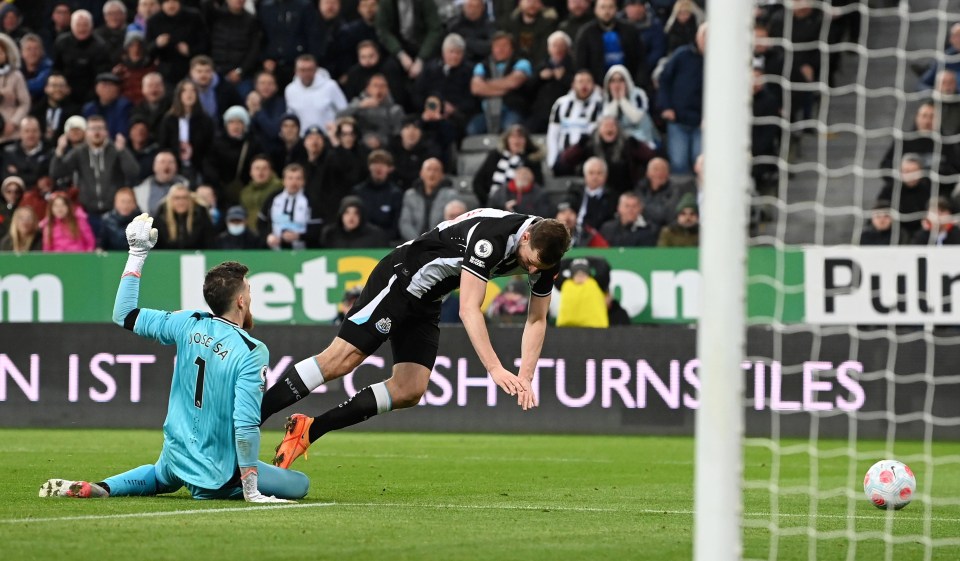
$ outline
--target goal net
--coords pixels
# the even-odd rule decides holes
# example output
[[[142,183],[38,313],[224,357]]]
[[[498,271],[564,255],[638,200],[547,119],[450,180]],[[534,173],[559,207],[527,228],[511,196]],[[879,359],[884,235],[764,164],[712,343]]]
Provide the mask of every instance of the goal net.
[[[746,311],[745,341],[710,328],[706,309],[699,329],[703,405],[697,419],[697,526],[725,511],[739,522],[737,542],[703,536],[697,528],[696,559],[852,559],[960,560],[960,302],[951,296],[960,292],[959,198],[953,196],[960,172],[960,104],[954,71],[960,69],[960,0],[758,1],[749,23],[757,22],[750,69],[736,57],[723,57],[729,80],[753,72],[752,160],[749,165],[752,218],[746,246],[774,250],[777,264],[773,271],[752,272],[744,279],[748,291],[763,289],[777,294],[776,314],[763,318]],[[710,393],[726,391],[706,381],[731,374],[706,358],[710,347],[724,344],[718,336],[743,350],[744,385],[738,391],[740,422],[721,429],[742,434],[712,443],[722,409],[709,407]],[[912,467],[917,483],[912,503],[900,511],[876,509],[865,497],[862,479],[871,465],[882,459],[896,459]],[[705,98],[706,194],[712,189],[736,190],[723,182],[732,175],[711,158],[709,132],[718,123]],[[736,470],[734,505],[711,504],[730,498],[708,491],[708,471]],[[729,219],[704,201],[704,229]],[[708,42],[706,96],[718,96],[722,88],[709,80],[713,42]],[[724,444],[742,452],[742,464],[722,465]],[[715,34],[718,3],[708,4],[709,33]],[[717,281],[701,255],[704,286]],[[714,538],[730,551],[706,550]]]

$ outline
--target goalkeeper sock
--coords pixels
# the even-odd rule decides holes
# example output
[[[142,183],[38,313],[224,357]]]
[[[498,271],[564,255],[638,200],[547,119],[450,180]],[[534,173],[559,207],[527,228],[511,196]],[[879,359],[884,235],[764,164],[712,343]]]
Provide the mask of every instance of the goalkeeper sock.
[[[330,431],[337,430],[365,421],[371,417],[392,410],[392,401],[384,382],[365,387],[352,397],[337,407],[315,418],[309,429],[309,439],[311,443]]]
[[[105,479],[100,485],[109,492],[111,497],[126,496],[152,496],[157,494],[157,482],[155,466],[151,463]]]

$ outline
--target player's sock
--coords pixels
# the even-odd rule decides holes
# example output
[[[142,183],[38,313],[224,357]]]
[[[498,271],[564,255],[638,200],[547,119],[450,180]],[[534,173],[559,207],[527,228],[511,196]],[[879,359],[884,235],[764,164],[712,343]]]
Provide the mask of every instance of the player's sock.
[[[311,356],[288,368],[277,382],[267,390],[262,400],[261,409],[261,424],[275,413],[289,406],[307,396],[311,391],[325,382],[324,378],[315,357]]]
[[[309,439],[311,443],[330,431],[337,430],[362,422],[375,415],[390,411],[392,407],[392,402],[384,381],[364,388],[345,402],[321,415],[315,418],[309,430]]]
[[[148,464],[130,470],[126,472],[107,478],[100,485],[109,491],[111,497],[124,496],[151,496],[157,494],[157,481],[155,467],[153,464]]]

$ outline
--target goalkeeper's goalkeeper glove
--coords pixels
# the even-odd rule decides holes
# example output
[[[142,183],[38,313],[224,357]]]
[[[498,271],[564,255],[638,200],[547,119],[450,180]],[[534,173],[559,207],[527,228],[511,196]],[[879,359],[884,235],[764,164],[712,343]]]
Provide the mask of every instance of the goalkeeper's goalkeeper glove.
[[[241,478],[243,494],[245,501],[253,503],[293,503],[294,501],[263,495],[258,488],[258,472],[256,468],[241,468],[243,474]]]
[[[158,232],[156,228],[152,228],[153,220],[147,213],[143,213],[132,220],[126,229],[126,235],[129,247],[129,256],[123,274],[134,273],[139,276],[146,258],[149,252],[157,242]]]

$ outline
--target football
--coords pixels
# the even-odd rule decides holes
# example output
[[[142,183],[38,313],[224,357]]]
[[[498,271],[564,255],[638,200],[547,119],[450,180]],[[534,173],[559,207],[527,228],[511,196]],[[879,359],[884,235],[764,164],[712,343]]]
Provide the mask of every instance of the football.
[[[877,508],[900,510],[910,503],[916,490],[916,479],[914,474],[908,466],[899,461],[887,459],[879,461],[869,468],[864,478],[863,486],[865,495]]]

